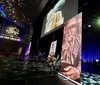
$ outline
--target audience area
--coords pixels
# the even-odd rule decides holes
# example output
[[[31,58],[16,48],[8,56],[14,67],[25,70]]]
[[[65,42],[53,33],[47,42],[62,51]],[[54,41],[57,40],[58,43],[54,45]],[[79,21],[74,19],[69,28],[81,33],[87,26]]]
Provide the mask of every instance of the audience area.
[[[100,85],[100,75],[87,72],[82,72],[82,77],[81,75],[82,82],[83,84],[81,85]]]
[[[54,68],[52,68],[49,66],[46,58],[41,58],[41,59],[37,56],[20,56],[10,55],[6,55],[4,56],[0,56],[0,81],[2,84],[3,85],[29,85],[27,84],[33,81],[33,80],[40,79],[46,79],[48,77],[56,76],[57,72],[59,71],[60,65],[60,61],[59,61],[55,64]],[[81,75],[82,85],[100,85],[100,68],[99,70],[98,66],[94,66],[97,65],[92,63],[90,64],[91,63],[86,64],[88,63],[83,63],[82,66],[82,73]]]
[[[95,62],[93,63],[82,63],[82,76],[81,74],[82,82],[83,84],[81,85],[100,85],[100,66],[98,61],[97,63]]]
[[[25,57],[19,56],[0,56],[0,82],[4,83],[2,85],[5,83],[6,83],[6,85],[12,84],[15,85],[21,84],[22,83],[20,82],[25,83],[33,79],[40,78],[44,78],[45,76],[45,78],[49,76],[53,76],[56,75],[56,74],[59,69],[59,65],[56,65],[55,68],[53,68],[49,67],[49,66],[46,60],[42,59],[44,60],[39,60],[39,59],[34,57],[29,59],[27,57],[29,56],[23,56]],[[5,81],[7,82],[4,82]],[[19,82],[21,83],[18,83]]]

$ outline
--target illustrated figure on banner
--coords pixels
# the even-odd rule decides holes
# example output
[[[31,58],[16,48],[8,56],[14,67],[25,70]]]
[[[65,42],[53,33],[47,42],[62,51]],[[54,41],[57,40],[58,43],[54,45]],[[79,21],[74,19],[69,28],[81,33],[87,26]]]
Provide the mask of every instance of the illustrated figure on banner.
[[[81,68],[81,43],[82,31],[81,33],[82,29],[82,13],[79,14],[66,22],[64,26],[63,42],[62,45],[61,61],[61,73],[70,78],[74,80],[78,79],[80,78]]]

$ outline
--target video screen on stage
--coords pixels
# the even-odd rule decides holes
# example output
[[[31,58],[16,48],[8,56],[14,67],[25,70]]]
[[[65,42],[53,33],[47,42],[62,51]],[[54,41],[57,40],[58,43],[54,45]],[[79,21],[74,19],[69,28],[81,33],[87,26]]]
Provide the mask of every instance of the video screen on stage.
[[[47,14],[44,18],[43,23],[41,35],[41,38],[61,28],[62,28],[65,22],[74,16],[77,15],[78,11],[78,0],[58,0],[58,1],[53,7]]]
[[[64,24],[63,39],[62,45],[61,58],[61,65],[60,72],[65,76],[70,78],[74,80],[79,79],[80,79],[81,67],[81,52],[82,36],[82,13],[79,14],[75,16],[69,20]]]
[[[45,27],[44,34],[45,34],[54,29],[60,25],[63,24],[64,20],[63,11],[60,9],[64,6],[65,0],[59,0],[55,6],[54,5],[54,9],[53,7],[48,14],[47,14]]]
[[[53,41],[51,44],[48,56],[49,57],[55,56],[57,44],[57,41]]]
[[[0,52],[11,53],[15,53],[22,54],[23,47],[24,41],[23,43],[24,39],[26,28],[23,28],[17,25],[13,22],[9,20],[5,19],[3,20],[2,21],[2,25],[0,22],[1,27],[0,28]]]
[[[22,41],[24,36],[25,31],[25,27],[24,29],[18,26],[12,22],[8,20],[5,20],[3,24],[1,33],[0,38],[7,39],[15,41]]]
[[[63,8],[66,0],[58,0],[58,1],[55,5],[48,13],[44,20],[42,33],[41,36],[42,38],[42,36],[47,34],[51,32],[51,31],[56,29],[58,27],[64,23],[64,12]]]
[[[52,43],[51,41],[51,44],[48,56],[48,61],[49,65],[52,65],[52,62],[56,61],[56,57],[55,56],[57,45],[57,41],[53,41]]]
[[[21,40],[20,36],[21,38],[20,34],[21,35],[20,31],[21,32],[16,25],[7,25],[9,26],[5,27],[6,28],[2,30],[2,34],[1,37],[3,37],[3,38],[12,40],[19,41]]]

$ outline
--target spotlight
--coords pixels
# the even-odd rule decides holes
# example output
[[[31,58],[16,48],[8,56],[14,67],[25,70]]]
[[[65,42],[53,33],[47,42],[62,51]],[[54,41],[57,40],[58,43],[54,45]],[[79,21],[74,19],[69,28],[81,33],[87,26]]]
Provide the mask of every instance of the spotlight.
[[[98,18],[96,23],[98,27],[99,25],[100,27],[100,18]]]
[[[97,60],[96,58],[96,62],[99,62],[98,58]]]
[[[91,27],[91,25],[88,25],[88,27]]]
[[[16,22],[16,20],[13,21]]]

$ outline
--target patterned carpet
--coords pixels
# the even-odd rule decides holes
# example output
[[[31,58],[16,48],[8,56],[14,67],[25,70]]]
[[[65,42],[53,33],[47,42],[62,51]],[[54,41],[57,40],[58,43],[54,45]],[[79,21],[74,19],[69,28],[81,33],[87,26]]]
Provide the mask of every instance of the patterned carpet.
[[[49,68],[51,67],[47,65],[49,64],[45,61],[40,61],[35,59],[34,61],[34,59],[30,60],[29,60],[27,64],[25,64],[25,61],[18,56],[19,57],[12,56],[8,56],[10,57],[2,56],[4,57],[0,57],[0,80],[6,80],[11,79],[9,80],[23,79],[25,80],[31,78],[42,77],[51,76],[55,74],[58,69],[59,71],[59,63],[56,64],[55,68]]]
[[[82,72],[82,77],[81,75],[82,79],[81,77],[82,81],[83,84],[81,85],[100,85],[100,75],[91,73],[86,72]]]

